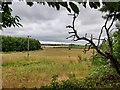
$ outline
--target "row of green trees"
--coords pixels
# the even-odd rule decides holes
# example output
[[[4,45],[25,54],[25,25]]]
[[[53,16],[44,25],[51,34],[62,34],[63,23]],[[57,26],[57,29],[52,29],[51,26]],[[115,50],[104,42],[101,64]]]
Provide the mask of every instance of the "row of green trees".
[[[2,42],[1,45],[2,43],[1,47],[2,45],[2,50],[3,52],[16,51],[27,51],[28,49],[28,38],[17,37],[5,36],[0,36],[1,40],[2,38]],[[29,50],[36,50],[41,49],[41,45],[39,41],[40,40],[34,40],[36,39],[29,38]]]

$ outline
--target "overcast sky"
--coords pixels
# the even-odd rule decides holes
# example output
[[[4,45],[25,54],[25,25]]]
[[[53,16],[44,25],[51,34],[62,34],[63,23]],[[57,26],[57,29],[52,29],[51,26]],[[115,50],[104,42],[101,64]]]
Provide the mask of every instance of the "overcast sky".
[[[57,10],[51,7],[51,8],[46,5],[43,5],[35,4],[31,7],[27,5],[23,2],[13,2],[13,3],[11,6],[11,7],[13,10],[12,14],[20,16],[22,20],[20,21],[23,26],[24,27],[17,28],[19,27],[15,27],[7,28],[2,31],[2,35],[16,36],[21,37],[27,37],[27,35],[30,35],[31,37],[45,42],[45,41],[50,42],[48,41],[59,42],[74,43],[70,41],[72,40],[71,39],[67,39],[65,38],[69,36],[68,31],[70,31],[70,29],[66,29],[66,26],[71,24],[72,22],[72,17],[67,15],[70,13],[64,8],[60,8],[62,9],[58,11]],[[100,31],[100,29],[104,23],[103,24],[104,20],[102,18],[102,13],[96,10],[92,9],[88,7],[89,8],[85,8],[81,6],[80,7],[80,14],[76,21],[76,29],[77,29],[80,36],[84,36],[87,32],[89,37],[91,33],[92,35],[93,33],[94,37],[98,37],[98,35]],[[83,41],[78,41],[77,43],[83,44]],[[103,35],[104,37],[104,34]]]

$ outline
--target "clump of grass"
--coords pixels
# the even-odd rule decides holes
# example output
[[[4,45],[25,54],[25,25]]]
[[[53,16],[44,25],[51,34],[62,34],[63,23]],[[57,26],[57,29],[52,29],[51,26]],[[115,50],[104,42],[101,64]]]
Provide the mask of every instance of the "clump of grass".
[[[56,74],[60,76],[60,77],[64,76],[68,76],[65,78],[69,77],[67,78],[79,77],[79,78],[84,77],[87,75],[88,69],[84,67],[84,64],[80,65],[79,63],[72,62],[71,64],[71,62],[64,64],[66,63],[60,63],[52,61],[42,61],[38,62],[34,62],[26,64],[22,64],[17,66],[16,64],[16,66],[12,65],[8,67],[9,66],[3,66],[3,83],[4,87],[8,85],[8,80],[14,80],[12,85],[10,86],[16,85],[16,87],[21,87],[21,82],[22,84],[23,82],[26,86],[28,82],[28,86],[27,86],[25,87],[29,87],[29,86],[32,82],[34,84],[31,86],[35,86],[34,85],[38,87],[39,86],[45,83],[50,83],[52,76],[52,75]],[[38,83],[37,85],[35,84]],[[20,83],[20,86],[17,85],[19,85]],[[84,73],[83,71],[84,69]],[[7,82],[6,80],[7,78]]]
[[[66,50],[66,48],[45,48],[44,50],[36,51],[30,51],[30,54],[29,59],[25,56],[26,52],[22,53],[21,52],[6,54],[3,55],[3,65],[2,63],[3,69],[3,87],[6,88],[11,87],[22,88],[24,83],[24,87],[28,88],[32,87],[36,87],[38,88],[42,85],[50,83],[52,79],[52,76],[57,74],[60,81],[62,80],[66,80],[66,79],[74,77],[79,78],[85,78],[88,74],[89,69],[86,63],[84,62],[82,62],[78,63],[77,61],[78,55],[80,51],[80,49],[73,49],[69,51],[70,50]],[[68,59],[68,56],[72,56],[70,57]],[[60,52],[55,52],[58,51]],[[73,74],[70,73],[72,72]]]
[[[78,55],[78,61],[79,63],[83,60],[82,59],[81,55]]]

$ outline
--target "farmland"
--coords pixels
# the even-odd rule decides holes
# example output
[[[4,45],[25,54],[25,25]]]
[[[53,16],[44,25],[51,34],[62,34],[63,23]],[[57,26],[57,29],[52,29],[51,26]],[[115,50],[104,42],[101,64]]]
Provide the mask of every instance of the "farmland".
[[[14,52],[2,53],[3,62],[2,66],[2,71],[3,85],[1,85],[5,88],[19,88],[23,87],[30,88],[37,87],[37,88],[41,86],[41,85],[48,84],[51,82],[53,74],[54,75],[58,75],[58,80],[60,81],[68,79],[74,77],[78,79],[84,79],[88,74],[90,69],[91,63],[88,59],[89,58],[90,58],[92,54],[92,50],[88,51],[85,55],[82,51],[83,51],[83,49],[73,48],[70,50],[67,49],[69,48],[51,48],[45,47],[47,48],[43,48],[43,50],[29,51],[30,55],[28,58],[27,53],[28,52]],[[81,59],[79,58],[78,57],[78,56],[82,58]]]

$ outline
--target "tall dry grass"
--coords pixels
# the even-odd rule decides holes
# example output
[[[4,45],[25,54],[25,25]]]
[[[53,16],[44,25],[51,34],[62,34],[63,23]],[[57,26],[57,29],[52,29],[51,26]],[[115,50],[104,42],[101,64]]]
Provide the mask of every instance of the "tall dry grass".
[[[44,48],[43,50],[31,51],[29,52],[30,54],[29,58],[27,55],[27,52],[18,52],[4,53],[2,54],[3,60],[3,65],[2,63],[3,69],[3,87],[9,88],[12,87],[12,88],[15,87],[19,88],[24,87],[30,88],[31,87],[39,87],[44,84],[50,83],[53,75],[58,74],[58,80],[64,80],[72,77],[75,76],[75,78],[84,79],[87,75],[89,71],[90,65],[90,61],[88,60],[87,62],[85,61],[78,62],[78,55],[82,55],[81,56],[84,61],[84,58],[90,58],[91,54],[91,51],[87,52],[87,54],[82,53],[83,50],[79,49],[74,49],[68,50],[68,48]]]

